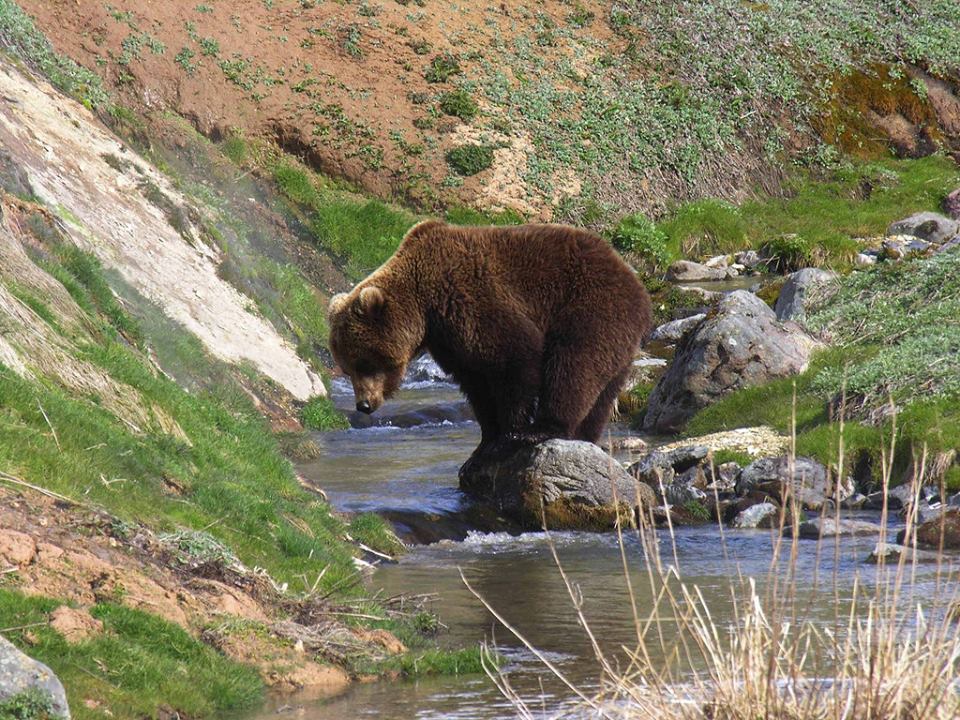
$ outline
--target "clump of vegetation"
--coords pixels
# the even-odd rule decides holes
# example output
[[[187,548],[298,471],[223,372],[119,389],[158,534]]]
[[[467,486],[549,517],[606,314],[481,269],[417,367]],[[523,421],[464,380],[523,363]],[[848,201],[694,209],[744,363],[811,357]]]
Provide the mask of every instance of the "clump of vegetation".
[[[157,617],[136,610],[101,602],[91,609],[91,614],[103,622],[105,631],[79,643],[71,644],[46,624],[49,615],[62,601],[0,589],[0,625],[9,628],[32,626],[29,647],[22,632],[13,631],[8,638],[28,651],[30,655],[50,666],[69,689],[72,698],[88,698],[104,704],[121,718],[154,717],[159,707],[173,706],[192,717],[210,717],[229,712],[235,713],[250,707],[263,696],[262,682],[254,670],[226,658],[179,627]],[[0,703],[0,717],[21,720],[53,720],[48,699],[22,695]],[[79,717],[87,717],[81,704],[77,704],[75,711]]]
[[[473,119],[477,114],[478,110],[478,106],[470,94],[465,89],[461,88],[443,94],[440,98],[439,105],[441,110],[447,115],[454,116],[466,121]]]
[[[384,518],[374,513],[364,513],[354,516],[351,520],[348,528],[350,534],[354,539],[378,552],[386,554],[394,557],[404,552],[405,547],[394,532],[390,524]]]
[[[333,405],[332,401],[328,397],[316,396],[308,401],[301,410],[301,421],[304,427],[313,430],[324,431],[349,428],[349,424],[344,416]]]
[[[494,148],[488,145],[472,144],[465,144],[454,147],[447,152],[445,157],[450,166],[461,176],[472,176],[492,166],[494,158]]]
[[[445,82],[453,76],[461,73],[462,71],[459,61],[456,57],[450,54],[442,54],[434,57],[425,72],[424,78],[431,83],[438,83]]]
[[[611,242],[616,249],[623,253],[635,256],[656,269],[664,270],[671,260],[671,255],[667,248],[668,236],[641,212],[623,218],[608,234]]]
[[[30,17],[12,0],[0,0],[0,33],[4,46],[48,78],[52,84],[91,109],[108,111],[111,106],[109,96],[97,75],[64,56],[57,54],[45,36],[38,30]]]
[[[49,695],[36,688],[32,688],[0,701],[0,720],[56,720],[62,716],[54,712],[52,699]]]

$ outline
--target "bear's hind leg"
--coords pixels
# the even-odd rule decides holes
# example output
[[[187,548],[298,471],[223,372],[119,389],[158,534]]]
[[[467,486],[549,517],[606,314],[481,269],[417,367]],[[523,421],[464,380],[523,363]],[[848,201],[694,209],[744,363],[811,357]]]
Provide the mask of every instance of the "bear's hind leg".
[[[612,379],[598,397],[593,407],[581,423],[576,432],[576,439],[587,441],[597,444],[606,425],[610,418],[618,396],[624,385],[630,373],[631,368],[629,364]]]

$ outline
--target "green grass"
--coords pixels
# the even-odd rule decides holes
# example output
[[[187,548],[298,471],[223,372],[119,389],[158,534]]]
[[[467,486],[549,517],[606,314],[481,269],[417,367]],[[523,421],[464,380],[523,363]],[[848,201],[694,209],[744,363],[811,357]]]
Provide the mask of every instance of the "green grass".
[[[308,401],[301,410],[301,422],[305,428],[313,430],[324,431],[342,429],[346,429],[350,426],[346,419],[333,405],[332,401],[327,397],[315,396]]]
[[[304,212],[311,232],[320,246],[344,260],[346,273],[354,280],[360,279],[383,263],[393,254],[406,231],[417,221],[413,214],[380,201],[365,198],[332,186],[308,170],[285,161],[277,164],[273,169],[273,177],[281,193]]]
[[[469,92],[462,88],[445,93],[440,97],[439,104],[441,111],[447,115],[454,116],[466,121],[473,119],[477,114],[479,110],[477,103],[472,97]]]
[[[36,27],[31,18],[13,0],[0,0],[0,35],[4,47],[48,78],[53,85],[92,109],[109,111],[111,106],[110,99],[98,76],[70,59],[56,53],[50,43]]]
[[[774,259],[773,268],[787,271],[806,266],[849,267],[859,247],[851,238],[882,235],[891,222],[923,210],[937,210],[944,195],[960,183],[960,172],[953,161],[941,155],[915,160],[886,160],[868,163],[851,162],[822,174],[798,170],[788,185],[788,194],[785,198],[765,197],[749,200],[738,206],[719,200],[708,199],[682,204],[656,224],[639,214],[625,217],[607,233],[616,248],[638,256],[659,271],[675,260],[686,257],[698,258],[753,248],[767,252]]]
[[[389,523],[380,516],[374,513],[364,513],[354,516],[351,520],[349,526],[349,533],[358,541],[377,551],[393,556],[403,553],[405,548],[402,542],[397,537]]]
[[[344,541],[346,526],[331,515],[329,506],[299,487],[290,463],[282,456],[278,443],[244,391],[229,379],[187,392],[170,379],[156,373],[139,352],[114,335],[104,332],[78,344],[77,356],[103,369],[113,379],[137,389],[145,408],[156,408],[175,420],[190,441],[162,432],[158,426],[135,429],[109,412],[98,396],[68,392],[51,383],[31,383],[0,365],[0,468],[44,487],[100,506],[125,521],[142,523],[160,531],[206,528],[251,567],[262,566],[297,590],[302,584],[301,574],[314,575],[329,565],[324,581],[333,585],[354,577],[351,548]],[[78,261],[72,254],[70,268],[60,265],[59,277],[70,278],[78,288],[100,288],[105,281],[97,265]],[[107,315],[110,322],[126,328],[132,323],[119,306]],[[53,443],[38,400],[57,431],[60,447]],[[167,479],[185,489],[182,496],[169,493]],[[79,295],[86,305],[100,308],[89,296]],[[95,313],[92,324],[110,327]],[[101,479],[123,478],[123,482],[106,485]],[[187,354],[199,352],[195,338]]]
[[[104,632],[76,644],[69,644],[59,633],[42,624],[30,629],[32,639],[28,645],[24,632],[12,631],[7,637],[31,656],[49,665],[65,685],[73,716],[79,720],[104,717],[102,710],[88,708],[84,701],[89,699],[102,703],[118,720],[155,717],[161,706],[172,707],[189,717],[198,718],[220,716],[249,708],[262,697],[262,683],[254,670],[227,659],[173,624],[140,611],[100,602],[90,612],[104,623]],[[44,622],[61,601],[0,589],[0,626],[10,628]],[[0,717],[39,720],[44,715],[4,715],[0,704]]]

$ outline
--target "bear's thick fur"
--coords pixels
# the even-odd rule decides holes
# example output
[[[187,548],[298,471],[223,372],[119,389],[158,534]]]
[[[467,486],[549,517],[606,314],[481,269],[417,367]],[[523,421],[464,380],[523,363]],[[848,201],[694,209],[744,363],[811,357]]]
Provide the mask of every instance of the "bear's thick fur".
[[[651,299],[632,271],[602,239],[586,231],[562,225],[527,225],[511,227],[461,227],[428,220],[411,229],[392,258],[348,293],[336,295],[330,303],[330,346],[335,360],[352,381],[359,410],[374,412],[398,387],[409,360],[427,349],[441,368],[455,377],[472,407],[482,430],[482,445],[504,438],[538,441],[550,437],[598,441],[629,372],[637,348],[651,328]]]

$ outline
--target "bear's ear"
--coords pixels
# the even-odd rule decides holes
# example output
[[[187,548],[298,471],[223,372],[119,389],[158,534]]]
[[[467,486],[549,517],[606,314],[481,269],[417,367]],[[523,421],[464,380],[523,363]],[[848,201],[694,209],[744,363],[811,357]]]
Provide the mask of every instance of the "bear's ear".
[[[342,310],[346,304],[348,297],[348,293],[336,293],[331,299],[328,308],[328,316],[332,316]]]
[[[356,305],[359,313],[364,316],[378,321],[382,315],[386,302],[385,294],[377,286],[367,286],[362,289],[358,297]]]

